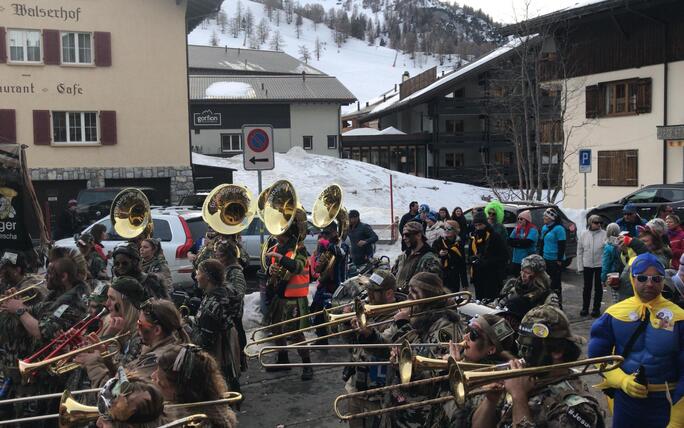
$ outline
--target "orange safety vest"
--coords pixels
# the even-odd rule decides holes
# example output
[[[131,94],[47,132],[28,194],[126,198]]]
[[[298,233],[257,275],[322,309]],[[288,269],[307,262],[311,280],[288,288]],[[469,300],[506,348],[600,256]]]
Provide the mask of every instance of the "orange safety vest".
[[[307,297],[308,295],[310,281],[309,270],[309,262],[308,258],[302,273],[293,275],[289,279],[283,296],[290,298],[303,297]],[[286,252],[285,256],[294,260],[294,252],[290,250]],[[275,263],[275,257],[272,257],[271,264]]]

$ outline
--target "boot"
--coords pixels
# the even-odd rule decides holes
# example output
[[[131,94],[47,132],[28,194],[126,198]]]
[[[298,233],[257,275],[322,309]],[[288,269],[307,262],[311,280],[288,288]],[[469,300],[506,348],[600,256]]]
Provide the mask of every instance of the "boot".
[[[287,351],[279,351],[277,357],[276,364],[287,364],[289,363],[289,359]],[[274,372],[291,370],[291,367],[267,367],[265,372]]]
[[[301,379],[303,381],[305,381],[312,380],[313,376],[313,369],[310,367],[304,367],[302,372]]]

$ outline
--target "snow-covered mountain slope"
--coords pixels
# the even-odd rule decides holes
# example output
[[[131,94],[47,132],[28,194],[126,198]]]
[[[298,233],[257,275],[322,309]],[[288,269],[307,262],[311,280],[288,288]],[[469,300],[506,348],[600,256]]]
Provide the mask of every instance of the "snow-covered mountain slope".
[[[300,147],[294,147],[284,154],[275,153],[275,169],[271,171],[263,171],[263,186],[265,187],[280,179],[286,179],[293,183],[302,204],[309,211],[316,197],[325,186],[336,182],[344,190],[344,205],[349,209],[357,209],[361,214],[362,221],[372,224],[390,224],[390,205],[389,176],[393,175],[393,203],[395,216],[401,216],[407,211],[409,203],[414,200],[427,204],[435,211],[445,205],[450,211],[457,206],[465,209],[482,202],[482,196],[492,196],[491,191],[486,188],[464,184],[418,177],[389,170],[369,163],[307,153]],[[191,161],[195,164],[234,168],[233,182],[247,186],[256,197],[258,193],[257,172],[244,170],[242,155],[224,159],[193,153]]]
[[[296,58],[301,58],[301,46],[305,46],[311,56],[308,64],[330,75],[337,77],[362,103],[370,99],[400,83],[402,74],[407,71],[413,76],[440,63],[437,58],[419,53],[413,58],[389,48],[376,45],[370,47],[367,42],[350,37],[339,49],[334,42],[334,32],[323,23],[316,25],[309,19],[304,18],[299,38],[297,38],[297,29],[294,21],[289,25],[282,15],[278,27],[275,18],[269,22],[270,32],[267,42],[261,45],[260,49],[269,49],[276,32],[280,34],[282,41],[281,50]],[[236,39],[228,29],[223,33],[215,20],[209,20],[196,28],[188,37],[188,43],[198,45],[211,45],[212,37],[217,46],[240,47],[249,47],[249,38],[246,42],[243,30]],[[255,26],[263,19],[268,20],[263,4],[246,0],[225,0],[222,7],[229,20],[236,16],[239,1],[243,16],[248,9],[253,13]],[[443,67],[438,68],[438,72],[451,70],[458,63],[456,56],[446,57]],[[317,39],[321,47],[320,57],[316,58],[315,52]],[[331,7],[335,0],[323,0],[324,7]],[[356,106],[350,106],[345,111],[353,110]]]

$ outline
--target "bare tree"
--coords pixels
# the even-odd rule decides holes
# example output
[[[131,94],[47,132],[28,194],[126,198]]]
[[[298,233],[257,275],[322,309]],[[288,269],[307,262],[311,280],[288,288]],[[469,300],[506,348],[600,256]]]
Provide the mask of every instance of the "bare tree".
[[[299,59],[305,62],[305,64],[308,64],[308,60],[311,59],[311,54],[308,48],[304,45],[300,45],[298,50],[299,54]]]
[[[270,31],[270,27],[268,21],[264,18],[263,17],[257,26],[256,33],[258,37],[260,44],[266,43],[269,37]]]
[[[218,46],[219,42],[219,38],[218,35],[215,30],[212,30],[212,32],[210,38],[210,42],[211,46]]]
[[[217,24],[219,27],[222,34],[225,34],[226,32],[227,27],[228,23],[228,19],[227,15],[225,11],[222,10],[218,13],[217,18]]]
[[[316,57],[316,60],[320,60],[320,58],[322,51],[322,45],[319,38],[317,37],[316,37],[314,49],[314,53]]]
[[[279,30],[276,30],[272,37],[270,41],[270,48],[273,50],[277,51],[281,51],[285,45],[285,43],[281,35]]]
[[[296,17],[295,24],[296,35],[297,39],[299,39],[302,31],[303,20],[301,15],[298,14]]]
[[[248,39],[248,45],[250,49],[260,49],[261,47],[261,42],[259,37],[256,32],[252,34],[251,34]]]

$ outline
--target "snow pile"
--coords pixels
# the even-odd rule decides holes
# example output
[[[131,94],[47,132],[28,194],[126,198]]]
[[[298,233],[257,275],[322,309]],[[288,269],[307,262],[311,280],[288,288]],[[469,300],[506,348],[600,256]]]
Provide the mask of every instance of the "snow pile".
[[[213,83],[205,90],[205,98],[255,98],[255,92],[250,84],[242,82],[222,81]]]
[[[359,128],[353,129],[342,134],[344,136],[361,136],[384,135],[406,135],[405,133],[393,127],[389,127],[382,130],[378,130],[373,128]]]
[[[390,223],[390,192],[389,187],[390,173],[393,177],[393,195],[394,215],[399,217],[407,211],[409,203],[414,200],[428,204],[435,210],[445,205],[449,210],[460,205],[464,210],[471,206],[482,202],[482,196],[491,196],[491,190],[482,187],[418,177],[390,170],[364,162],[308,153],[300,147],[295,147],[285,154],[275,153],[275,170],[263,171],[263,187],[268,186],[277,180],[286,179],[293,183],[303,206],[309,211],[322,188],[332,183],[338,183],[344,190],[344,206],[348,209],[356,209],[360,212],[362,221],[377,225]],[[245,171],[243,167],[243,157],[239,155],[231,158],[221,158],[192,153],[192,162],[196,164],[236,169],[233,175],[233,183],[246,185],[256,197],[258,193],[258,184],[257,173],[253,171]]]

